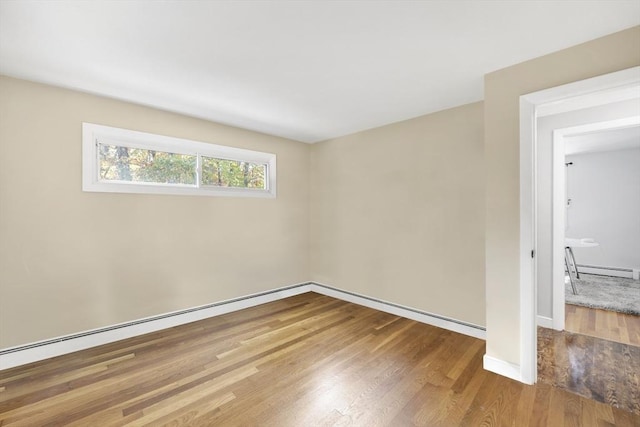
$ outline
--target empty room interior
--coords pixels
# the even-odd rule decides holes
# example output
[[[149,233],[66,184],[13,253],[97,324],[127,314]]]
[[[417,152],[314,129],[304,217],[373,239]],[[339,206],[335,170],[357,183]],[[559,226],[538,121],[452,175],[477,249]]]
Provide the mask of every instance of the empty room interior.
[[[153,426],[542,426],[640,426],[640,1],[302,1],[0,1],[0,425]]]

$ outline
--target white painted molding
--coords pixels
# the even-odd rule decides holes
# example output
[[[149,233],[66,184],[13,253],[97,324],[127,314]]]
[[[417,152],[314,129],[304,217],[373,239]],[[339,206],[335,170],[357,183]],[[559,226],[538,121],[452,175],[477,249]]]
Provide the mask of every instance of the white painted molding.
[[[486,339],[486,331],[484,327],[450,318],[385,301],[352,292],[343,290],[327,285],[316,282],[310,282],[311,291],[336,298],[353,303],[427,324],[484,340]]]
[[[537,377],[537,364],[535,359],[537,343],[536,328],[537,298],[536,294],[537,272],[536,266],[537,238],[536,225],[537,227],[536,208],[537,204],[536,191],[537,180],[536,173],[536,111],[535,106],[523,95],[520,99],[520,157],[519,161],[520,183],[520,198],[519,202],[520,214],[520,237],[519,272],[520,292],[519,301],[520,323],[520,372],[518,376],[520,381],[530,384],[534,382]]]
[[[523,381],[521,374],[521,368],[520,366],[485,354],[483,357],[483,366],[485,370],[510,378],[514,380],[528,384],[533,384],[533,382]]]
[[[555,329],[553,319],[549,317],[538,315],[537,318],[537,324],[538,326],[550,329]]]
[[[184,310],[164,314],[134,321],[55,338],[34,343],[0,350],[0,370],[6,369],[98,346],[149,333],[236,311],[311,291],[308,283],[302,283],[269,291]]]
[[[565,330],[565,259],[566,201],[566,182],[565,149],[564,136],[555,129],[552,135],[552,216],[552,248],[551,252],[552,258],[552,281],[551,285],[552,303],[552,316],[555,330]]]
[[[292,285],[246,296],[143,319],[33,343],[0,350],[0,370],[6,369],[74,352],[153,332],[212,317],[236,311],[308,292],[314,292],[382,311],[481,339],[486,339],[486,333],[483,327],[383,301],[313,282]]]
[[[637,66],[615,72],[531,93],[526,95],[529,101],[536,106],[536,117],[542,117],[626,100],[636,98],[640,95],[640,67]]]

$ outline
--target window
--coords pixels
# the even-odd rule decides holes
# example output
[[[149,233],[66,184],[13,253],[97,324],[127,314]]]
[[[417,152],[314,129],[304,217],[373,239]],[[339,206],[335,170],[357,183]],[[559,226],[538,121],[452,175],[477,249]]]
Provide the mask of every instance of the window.
[[[122,129],[87,123],[83,123],[83,191],[107,192],[204,195],[250,197],[276,197],[276,156],[271,154]]]

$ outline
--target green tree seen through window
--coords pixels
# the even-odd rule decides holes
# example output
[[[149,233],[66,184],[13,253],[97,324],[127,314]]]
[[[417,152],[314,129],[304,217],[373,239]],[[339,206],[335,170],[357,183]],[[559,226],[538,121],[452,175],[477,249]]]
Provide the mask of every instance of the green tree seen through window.
[[[103,144],[99,145],[100,166],[100,179],[108,181],[122,181],[146,183],[152,183],[196,185],[196,172],[197,156]],[[202,172],[201,184],[210,186],[265,189],[265,183],[266,165],[248,162],[214,158],[201,156]]]

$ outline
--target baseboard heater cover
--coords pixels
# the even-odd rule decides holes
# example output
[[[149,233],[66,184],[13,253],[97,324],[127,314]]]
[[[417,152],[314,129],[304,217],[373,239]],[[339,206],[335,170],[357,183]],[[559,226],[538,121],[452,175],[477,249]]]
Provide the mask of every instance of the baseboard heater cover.
[[[0,350],[0,370],[7,369],[95,347],[197,321],[289,297],[311,291],[308,282],[293,285],[209,304],[150,317],[50,339]]]
[[[340,294],[336,297],[351,302],[394,314],[399,314],[396,312],[402,312],[401,316],[409,318],[425,323],[451,330],[482,339],[486,339],[486,328],[482,326],[420,310],[394,303],[337,288],[316,282],[311,282],[312,286],[318,287],[312,290],[329,296],[334,296],[333,292]],[[449,325],[447,326],[440,326],[441,321]],[[454,325],[458,325],[459,327],[454,329]],[[374,305],[368,304],[367,302],[373,303]],[[410,314],[418,315],[418,319],[417,317]],[[426,320],[433,319],[430,321]]]
[[[184,315],[208,309],[252,299],[258,297],[298,288],[309,283],[298,284],[276,289],[213,303],[144,318],[136,320],[90,330],[41,341],[0,350],[0,356],[14,352],[43,346],[107,332],[165,319]]]
[[[580,273],[609,276],[617,277],[630,278],[636,279],[638,270],[631,268],[626,268],[603,266],[597,266],[584,264],[578,264],[577,266]]]
[[[382,311],[481,339],[486,339],[486,329],[481,326],[389,302],[315,282],[306,282],[227,300],[104,327],[4,349],[0,349],[0,370],[6,369],[82,350],[200,320],[309,292],[314,292]]]

